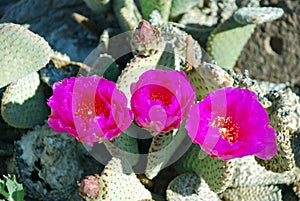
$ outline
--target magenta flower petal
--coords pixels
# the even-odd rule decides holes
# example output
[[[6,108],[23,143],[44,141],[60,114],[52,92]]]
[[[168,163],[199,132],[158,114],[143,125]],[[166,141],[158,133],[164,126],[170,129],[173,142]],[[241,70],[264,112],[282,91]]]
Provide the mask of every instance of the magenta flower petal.
[[[240,158],[249,155],[255,155],[262,159],[267,160],[273,157],[277,153],[276,135],[275,131],[269,124],[268,114],[259,102],[256,94],[249,90],[229,87],[220,89],[207,95],[204,100],[191,107],[186,124],[187,131],[193,142],[199,144],[203,150],[212,156],[227,160],[234,158]]]
[[[48,104],[51,108],[51,115],[49,116],[48,123],[56,132],[67,132],[71,137],[75,137],[78,141],[88,143],[91,147],[94,142],[101,142],[105,140],[110,140],[115,137],[128,128],[133,119],[133,114],[127,107],[127,100],[125,95],[121,91],[117,89],[115,83],[99,77],[95,75],[90,77],[82,77],[65,79],[61,82],[55,83],[53,87],[53,94],[48,101]]]
[[[134,114],[136,123],[146,129],[154,131],[155,134],[166,132],[179,127],[181,120],[186,118],[190,107],[194,102],[196,98],[195,90],[183,72],[177,71],[150,70],[140,75],[138,82],[131,84],[131,107]]]

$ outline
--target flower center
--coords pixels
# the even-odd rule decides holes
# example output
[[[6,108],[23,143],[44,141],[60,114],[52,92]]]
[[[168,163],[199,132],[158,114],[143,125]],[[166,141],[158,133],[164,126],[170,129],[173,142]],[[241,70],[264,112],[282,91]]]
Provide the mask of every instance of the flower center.
[[[160,100],[163,104],[164,105],[168,106],[169,105],[172,103],[172,98],[173,94],[169,90],[164,87],[158,86],[154,86],[150,87],[150,99],[154,101],[156,101]]]
[[[210,125],[213,127],[217,127],[219,130],[219,132],[223,139],[227,139],[230,144],[231,144],[237,141],[238,134],[239,130],[239,126],[238,125],[233,123],[232,121],[232,117],[221,117],[219,116],[214,119],[214,120]]]
[[[102,114],[107,118],[109,117],[110,111],[108,107],[107,108],[107,104],[103,101],[103,98],[102,100],[98,94],[95,97],[95,108],[96,116],[98,116]]]
[[[94,118],[95,116],[99,116],[102,114],[107,118],[109,117],[110,111],[105,102],[101,99],[99,95],[96,95],[95,98],[95,102],[88,100],[85,96],[77,106],[77,110],[75,113],[76,116],[80,116],[82,120],[88,120]],[[95,108],[94,112],[92,109],[90,109],[94,107]]]

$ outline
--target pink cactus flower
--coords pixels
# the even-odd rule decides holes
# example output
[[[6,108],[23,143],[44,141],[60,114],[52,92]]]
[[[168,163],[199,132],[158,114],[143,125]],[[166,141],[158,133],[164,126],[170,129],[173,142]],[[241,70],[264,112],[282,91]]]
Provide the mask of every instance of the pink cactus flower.
[[[267,160],[273,157],[277,153],[276,135],[275,131],[269,124],[268,114],[259,102],[256,94],[249,90],[229,87],[220,89],[207,95],[204,100],[191,107],[186,124],[187,131],[193,142],[199,144],[202,149],[213,157],[217,157],[224,160],[243,157],[249,155],[255,155],[263,160]]]
[[[110,140],[118,135],[128,128],[133,119],[133,114],[127,107],[127,100],[125,95],[121,91],[117,89],[115,83],[95,75],[90,77],[67,78],[60,82],[55,83],[53,87],[53,94],[48,101],[48,104],[51,108],[51,115],[49,116],[48,123],[56,132],[67,132],[69,136],[74,137],[80,142],[84,142],[91,146],[92,146],[94,142],[102,142],[105,140]]]
[[[131,107],[134,114],[136,123],[145,129],[153,131],[155,132],[153,134],[163,133],[179,127],[182,120],[186,118],[190,107],[194,102],[196,98],[195,90],[183,72],[179,71],[149,70],[141,75],[136,83],[131,85]]]

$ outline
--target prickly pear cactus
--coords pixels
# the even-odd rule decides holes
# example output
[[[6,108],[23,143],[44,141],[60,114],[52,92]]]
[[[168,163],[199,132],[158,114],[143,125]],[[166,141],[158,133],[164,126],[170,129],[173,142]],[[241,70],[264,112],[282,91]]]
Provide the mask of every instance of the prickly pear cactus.
[[[211,190],[217,193],[221,193],[232,184],[234,168],[235,164],[235,159],[226,161],[216,158],[211,158],[210,156],[200,149],[200,145],[192,144],[188,151],[183,155],[183,157],[176,162],[175,165],[176,170],[183,173],[186,172],[195,172],[198,176],[203,178],[206,182]]]
[[[43,38],[32,32],[25,27],[17,24],[9,23],[2,23],[0,26],[0,53],[1,51],[0,60],[0,64],[1,74],[0,81],[0,88],[25,76],[30,73],[37,71],[43,67],[49,62],[52,51],[51,47],[48,44]]]
[[[173,180],[169,183],[168,188],[166,192],[167,200],[170,201],[175,201],[179,200],[188,201],[221,201],[217,194],[215,192],[211,191],[209,187],[204,180],[193,173],[185,173],[181,175],[180,175]]]
[[[49,108],[47,107],[43,90],[43,85],[41,85],[38,73],[34,72],[19,80],[14,83],[10,84],[6,89],[3,95],[1,106],[1,114],[5,122],[14,127],[19,128],[31,128],[38,124],[42,124],[47,117],[49,113]]]
[[[159,185],[162,179],[170,181],[166,194],[168,200],[281,200],[285,197],[283,185],[294,189],[295,194],[299,197],[299,170],[297,162],[297,139],[294,134],[300,128],[300,109],[299,98],[285,85],[270,86],[224,70],[235,66],[235,62],[257,24],[268,22],[278,18],[284,13],[278,8],[253,8],[248,6],[259,5],[259,0],[236,1],[194,0],[112,0],[80,0],[47,2],[40,0],[33,1],[19,1],[1,20],[12,19],[20,23],[28,23],[33,30],[41,29],[40,34],[46,37],[55,49],[68,53],[74,59],[80,61],[85,57],[86,47],[99,41],[96,37],[103,31],[100,41],[100,47],[92,57],[93,62],[74,62],[69,58],[57,57],[45,41],[22,26],[10,24],[0,24],[0,41],[5,62],[14,65],[15,75],[23,74],[16,78],[17,82],[8,86],[3,96],[1,110],[4,120],[11,125],[21,128],[31,128],[36,124],[42,123],[46,116],[39,121],[29,126],[23,122],[31,118],[37,118],[45,113],[36,110],[43,110],[46,100],[39,88],[40,84],[38,74],[34,74],[31,80],[24,75],[40,70],[41,79],[50,86],[55,82],[67,77],[74,76],[78,69],[86,71],[90,75],[97,74],[117,83],[117,87],[125,93],[129,101],[131,96],[130,89],[131,84],[137,81],[142,73],[151,69],[184,70],[197,92],[197,98],[200,102],[207,94],[220,88],[230,86],[250,89],[258,94],[259,100],[269,113],[271,125],[276,129],[278,149],[276,156],[270,160],[264,161],[253,157],[248,157],[226,161],[210,157],[191,141],[182,123],[180,128],[167,133],[155,135],[150,142],[145,140],[142,144],[128,133],[123,133],[109,142],[104,142],[101,146],[108,151],[107,157],[101,152],[96,152],[109,162],[101,175],[88,176],[80,182],[79,188],[82,198],[87,201],[98,200],[112,200],[153,201],[151,194],[142,184],[132,170],[140,168],[141,156],[138,149],[148,150],[144,179],[155,185],[149,188],[154,192],[158,188],[165,192],[167,186]],[[82,146],[64,134],[54,132],[46,126],[36,128],[22,137],[16,144],[14,156],[15,166],[10,169],[16,169],[30,199],[45,200],[80,200],[73,198],[76,181],[80,179],[87,167],[99,167],[89,164],[86,153]],[[66,21],[70,9],[74,12],[78,9],[87,16],[86,20],[101,22],[101,26],[91,35],[87,37],[88,32],[76,28],[73,24]],[[162,169],[171,164],[183,154],[182,158],[173,166],[181,175],[175,178],[161,178]],[[210,62],[199,44],[207,44],[208,53],[217,62]],[[113,40],[122,31],[133,31],[133,35],[126,33],[126,39]],[[39,18],[46,9],[50,16],[37,23],[30,20]],[[0,88],[12,82],[10,75],[4,74],[7,80],[0,84]],[[88,15],[86,5],[98,16]],[[31,104],[35,96],[42,105]],[[10,105],[17,98],[18,110]],[[45,27],[49,21],[57,21],[57,24]],[[81,55],[75,47],[83,41],[88,46],[78,45]],[[146,19],[151,18],[151,24],[143,20],[140,11]],[[123,48],[124,43],[127,55],[123,57],[119,52],[124,53]],[[241,5],[249,7],[234,12]],[[20,67],[31,70],[24,73]],[[118,65],[125,68],[121,73]],[[130,44],[134,58],[130,55]],[[10,53],[17,58],[10,59]],[[18,53],[20,46],[24,48]],[[24,108],[30,102],[30,107]]]
[[[133,201],[146,200],[152,200],[151,194],[140,182],[134,173],[130,166],[130,165],[118,158],[113,157],[109,163],[105,167],[100,177],[97,175],[93,176],[89,176],[82,180],[80,186],[80,193],[84,200],[88,201],[92,200],[96,201],[113,200]]]

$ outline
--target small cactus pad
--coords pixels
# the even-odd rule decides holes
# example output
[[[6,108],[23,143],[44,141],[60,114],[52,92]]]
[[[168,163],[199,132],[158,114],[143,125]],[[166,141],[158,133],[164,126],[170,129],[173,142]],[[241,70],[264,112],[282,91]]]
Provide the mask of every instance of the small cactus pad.
[[[167,133],[156,135],[153,139],[149,149],[148,159],[146,168],[145,175],[150,179],[154,178],[162,169],[171,164],[179,158],[186,152],[189,147],[191,143],[186,143],[187,133],[186,129],[184,127],[185,124],[182,124],[180,128],[171,131]]]
[[[142,19],[141,15],[138,10],[134,2],[134,0],[114,0],[112,3],[112,7],[117,18],[120,26],[123,30],[124,31],[128,31],[133,30],[137,27],[139,23]]]
[[[143,16],[145,19],[149,20],[150,14],[151,14],[153,10],[158,10],[161,16],[161,19],[166,22],[167,20],[168,22],[170,12],[171,4],[172,0],[139,0],[140,3]]]
[[[85,188],[80,188],[81,192],[81,196],[87,201],[113,201],[117,200],[121,201],[138,201],[143,200],[152,199],[151,194],[140,182],[139,180],[133,172],[129,164],[127,164],[123,161],[117,158],[113,157],[109,163],[105,167],[100,177],[96,175],[85,178],[91,180],[89,183],[87,180],[82,180],[81,184],[83,187],[85,182]],[[98,187],[102,189],[97,190],[95,186],[100,186]]]
[[[84,0],[84,1],[86,4],[93,12],[98,13],[104,13],[109,10],[110,6],[110,0]]]
[[[214,64],[203,62],[202,64],[196,67],[191,67],[191,69],[185,69],[187,76],[190,80],[191,84],[195,87],[197,96],[197,100],[201,101],[209,92],[214,91],[218,89],[223,87],[232,86],[233,82],[233,79],[228,73],[218,66]]]
[[[262,186],[244,187],[240,187],[235,189],[233,188],[227,189],[222,195],[224,200],[229,201],[242,201],[240,200],[247,201],[282,201],[282,197],[281,190],[276,186],[270,185],[272,186]]]
[[[105,141],[104,143],[110,154],[114,157],[120,158],[121,159],[125,161],[132,166],[136,165],[138,161],[139,157],[138,147],[137,140],[134,138],[130,136],[125,133],[122,133],[122,134],[115,138],[110,142],[109,141]]]
[[[40,82],[38,73],[34,72],[8,86],[5,92],[4,91],[1,107],[1,114],[4,120],[10,125],[17,128],[31,128],[36,125],[44,122],[48,115],[49,110],[46,104],[46,100],[44,96],[43,89],[43,85],[40,85]]]
[[[284,12],[283,9],[274,7],[244,7],[239,9],[234,13],[233,17],[235,21],[241,24],[261,24],[263,23],[272,21],[277,19],[283,16]]]
[[[173,179],[170,183],[166,192],[167,200],[170,201],[179,201],[177,200],[186,201],[220,201],[220,199],[217,194],[210,190],[209,186],[206,183],[203,179],[198,177],[196,174],[192,173],[185,173]]]
[[[52,49],[44,39],[36,34],[33,33],[23,26],[17,24],[9,23],[0,24],[0,68],[1,72],[0,83],[0,88],[25,76],[33,72],[37,71],[41,68],[45,66],[49,61],[52,53]]]
[[[189,149],[181,159],[176,162],[175,167],[177,171],[182,172],[190,171],[196,173],[198,176],[203,178],[209,186],[212,191],[219,193],[223,191],[231,185],[233,178],[235,159],[226,161],[216,158],[212,158],[202,150],[201,150],[200,146],[196,144],[192,144]]]
[[[220,67],[230,69],[234,67],[237,60],[240,54],[248,40],[254,31],[256,25],[254,24],[245,25],[241,25],[236,22],[231,18],[230,19],[220,24],[213,32],[208,39],[207,44],[207,51],[210,57],[216,61]]]

